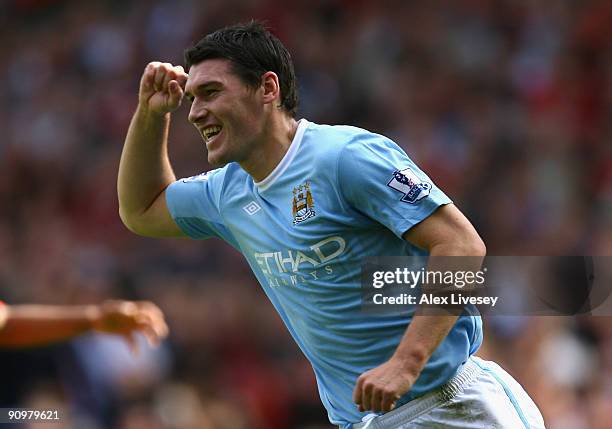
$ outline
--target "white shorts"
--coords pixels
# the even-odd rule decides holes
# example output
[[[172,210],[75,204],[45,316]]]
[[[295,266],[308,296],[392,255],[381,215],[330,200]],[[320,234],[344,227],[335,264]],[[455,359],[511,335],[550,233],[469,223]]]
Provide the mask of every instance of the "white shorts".
[[[439,388],[402,406],[383,415],[377,416],[363,422],[351,425],[353,429],[439,429],[443,428],[456,429],[545,429],[544,422],[540,411],[519,383],[514,380],[508,373],[495,363],[472,356],[459,370],[451,380]]]

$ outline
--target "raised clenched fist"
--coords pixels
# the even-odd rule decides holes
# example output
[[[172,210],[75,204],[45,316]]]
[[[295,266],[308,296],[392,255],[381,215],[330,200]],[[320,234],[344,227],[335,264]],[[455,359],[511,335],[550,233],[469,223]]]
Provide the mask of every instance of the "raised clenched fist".
[[[184,93],[184,88],[188,76],[185,72],[182,66],[174,66],[170,63],[152,62],[146,66],[141,79],[139,93],[139,102],[141,106],[147,108],[151,113],[163,114],[174,111],[180,106]]]

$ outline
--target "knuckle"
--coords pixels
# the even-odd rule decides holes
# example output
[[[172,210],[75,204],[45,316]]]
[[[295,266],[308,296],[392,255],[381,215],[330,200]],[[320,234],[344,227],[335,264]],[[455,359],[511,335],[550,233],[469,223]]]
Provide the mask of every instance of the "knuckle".
[[[395,393],[393,389],[389,387],[385,387],[381,389],[381,393],[386,397],[393,398],[391,397],[395,397]]]

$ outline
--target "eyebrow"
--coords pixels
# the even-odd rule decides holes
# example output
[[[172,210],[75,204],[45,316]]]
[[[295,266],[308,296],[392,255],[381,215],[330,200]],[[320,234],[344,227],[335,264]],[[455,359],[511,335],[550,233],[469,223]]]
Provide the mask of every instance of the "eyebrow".
[[[204,90],[212,86],[223,86],[222,82],[213,80],[212,81],[208,81],[200,84],[195,88],[195,92],[199,92]],[[189,98],[190,98],[194,97],[192,93],[188,91],[185,91],[185,96]]]

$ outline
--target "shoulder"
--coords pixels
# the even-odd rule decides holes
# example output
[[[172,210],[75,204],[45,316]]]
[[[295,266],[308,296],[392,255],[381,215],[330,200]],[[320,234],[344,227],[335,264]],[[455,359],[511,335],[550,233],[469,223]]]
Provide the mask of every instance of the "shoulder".
[[[218,208],[223,200],[223,195],[227,194],[228,188],[234,188],[238,189],[244,186],[244,181],[243,179],[246,174],[236,163],[231,163],[221,168],[211,170],[189,177],[179,179],[170,185],[166,191],[166,201],[173,218],[182,217],[197,217],[209,211],[211,207]]]
[[[346,125],[323,125],[310,122],[308,127],[305,133],[304,140],[308,147],[308,151],[321,160],[330,159],[338,160],[345,154],[364,154],[364,155],[392,150],[403,151],[398,145],[386,136],[372,132],[362,128]]]
[[[193,176],[180,179],[175,182],[176,185],[183,186],[211,186],[219,190],[221,190],[233,182],[239,181],[243,180],[246,174],[236,163],[230,163],[220,168],[209,170]]]
[[[308,127],[305,134],[309,140],[322,141],[326,143],[324,147],[331,149],[337,148],[341,148],[351,143],[355,144],[381,140],[391,141],[387,137],[365,129],[349,125],[328,125],[309,122]]]
[[[224,180],[228,170],[229,170],[230,164],[229,164],[221,168],[213,169],[198,174],[193,176],[187,177],[177,180],[177,182],[186,183],[209,182],[211,179],[216,180]]]

